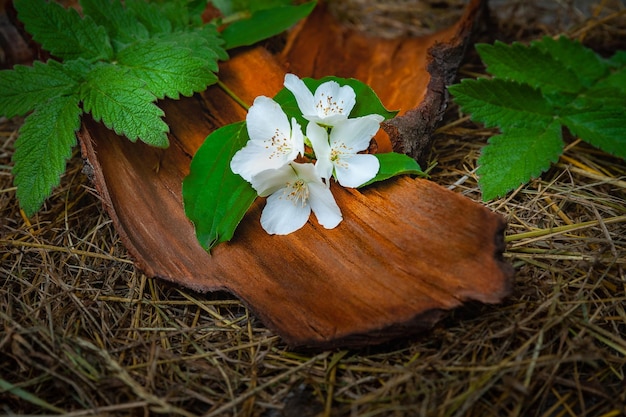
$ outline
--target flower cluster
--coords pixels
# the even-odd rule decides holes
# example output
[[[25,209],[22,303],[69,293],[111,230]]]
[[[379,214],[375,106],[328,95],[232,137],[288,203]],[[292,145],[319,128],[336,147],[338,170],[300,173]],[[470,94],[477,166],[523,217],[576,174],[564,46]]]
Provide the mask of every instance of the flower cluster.
[[[341,86],[335,81],[324,82],[312,93],[301,79],[292,74],[286,74],[284,85],[294,96],[304,119],[308,121],[305,132],[295,118],[289,119],[277,102],[265,96],[257,97],[249,110],[246,120],[249,139],[246,145],[233,156],[230,165],[233,172],[240,175],[251,184],[260,196],[268,198],[261,217],[262,227],[270,234],[288,234],[304,226],[312,210],[321,225],[329,229],[336,227],[342,221],[342,215],[329,188],[331,176],[342,186],[357,187],[374,178],[379,171],[379,161],[374,155],[358,153],[366,150],[384,118],[377,114],[353,118],[348,117],[356,103],[356,94],[350,86]]]

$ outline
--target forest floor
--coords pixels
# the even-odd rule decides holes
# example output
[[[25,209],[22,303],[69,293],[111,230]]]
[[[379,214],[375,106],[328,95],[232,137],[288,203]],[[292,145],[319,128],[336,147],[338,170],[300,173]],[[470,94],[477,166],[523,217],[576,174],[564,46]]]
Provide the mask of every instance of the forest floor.
[[[202,294],[146,276],[134,266],[96,194],[81,171],[83,161],[78,153],[72,157],[61,183],[42,209],[29,220],[19,212],[11,175],[11,157],[21,119],[0,119],[0,415],[50,414],[85,415],[279,416],[606,416],[626,414],[626,163],[572,138],[567,140],[565,154],[543,176],[486,205],[507,218],[505,259],[516,268],[512,295],[499,305],[472,303],[448,313],[435,328],[417,337],[363,349],[310,352],[292,351],[233,296],[223,292]],[[499,2],[475,38],[477,42],[528,41],[547,35],[566,34],[606,56],[626,47],[626,6],[621,2],[531,2]],[[431,180],[481,202],[475,170],[480,150],[496,131],[475,125],[452,104],[436,134],[430,161],[436,163]],[[459,74],[460,78],[485,71],[471,47]]]

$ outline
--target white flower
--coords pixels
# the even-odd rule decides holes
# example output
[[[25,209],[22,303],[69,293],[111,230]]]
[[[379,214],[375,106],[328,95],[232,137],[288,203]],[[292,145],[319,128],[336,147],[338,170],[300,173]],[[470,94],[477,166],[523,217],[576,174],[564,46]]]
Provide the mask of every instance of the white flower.
[[[298,155],[304,152],[304,140],[302,130],[299,124],[292,117],[291,124],[280,106],[273,100],[264,96],[259,96],[255,100],[247,115],[246,121],[248,133],[250,138],[245,147],[238,151],[233,157],[230,164],[231,170],[235,173],[240,175],[249,182],[254,175],[266,170],[279,168],[294,160]]]
[[[317,159],[315,167],[318,175],[327,181],[334,174],[336,179],[342,186],[356,188],[375,177],[380,167],[380,163],[374,155],[357,153],[368,148],[372,137],[378,131],[380,123],[384,118],[378,114],[374,114],[352,119],[347,119],[335,125],[330,132],[330,138],[326,128],[310,122],[307,127],[307,136],[311,143]]]
[[[354,90],[349,86],[340,86],[336,81],[329,81],[322,84],[317,88],[314,94],[310,91],[303,81],[293,74],[286,74],[284,81],[284,86],[292,92],[301,111],[305,119],[326,126],[333,126],[340,121],[347,119],[356,102],[356,96]]]
[[[261,197],[269,196],[261,216],[261,226],[270,234],[286,235],[301,228],[307,221],[312,210],[320,224],[327,229],[335,228],[342,220],[342,215],[329,188],[323,183],[315,171],[314,165],[310,163],[303,164],[295,162],[277,169],[267,170],[252,177],[252,186]]]

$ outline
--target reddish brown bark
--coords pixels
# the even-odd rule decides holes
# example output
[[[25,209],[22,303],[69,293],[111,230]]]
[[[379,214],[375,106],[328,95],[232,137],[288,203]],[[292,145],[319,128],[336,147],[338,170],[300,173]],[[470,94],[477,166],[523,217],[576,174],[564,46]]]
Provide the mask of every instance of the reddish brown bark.
[[[119,234],[140,267],[145,273],[203,291],[223,289],[234,292],[268,325],[292,345],[326,347],[376,343],[430,327],[443,311],[456,307],[468,299],[496,304],[510,291],[511,267],[502,261],[504,219],[468,199],[423,179],[397,178],[359,190],[331,187],[345,220],[334,230],[322,229],[313,218],[304,228],[288,236],[269,236],[262,229],[258,220],[265,201],[258,199],[243,220],[232,241],[215,247],[210,256],[200,247],[182,207],[181,182],[188,172],[190,159],[206,137],[215,127],[245,119],[245,111],[215,86],[203,94],[182,100],[161,102],[171,129],[171,147],[164,151],[138,143],[133,144],[92,121],[86,121],[79,135],[83,152],[91,167],[94,181]],[[429,60],[426,48],[439,42],[461,51],[481,2],[473,1],[463,23],[421,43],[415,40],[395,41],[370,40],[355,33],[346,34],[321,10],[291,36],[287,47],[278,58],[259,47],[239,51],[221,67],[220,78],[248,103],[259,95],[273,96],[281,87],[286,70],[302,76],[354,76],[372,84],[389,108],[418,109],[427,97],[438,97],[439,103],[424,122],[413,118],[414,127],[432,131],[446,100],[443,91],[429,89],[440,75],[426,72]],[[330,33],[321,40],[308,32],[322,21]],[[346,56],[340,57],[324,47],[337,39]],[[393,144],[411,140],[399,127]]]

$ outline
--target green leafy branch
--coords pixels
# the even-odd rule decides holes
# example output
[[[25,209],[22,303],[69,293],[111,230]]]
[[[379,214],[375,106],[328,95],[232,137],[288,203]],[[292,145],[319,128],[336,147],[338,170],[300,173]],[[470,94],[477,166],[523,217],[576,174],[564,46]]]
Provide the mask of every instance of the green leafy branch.
[[[498,127],[502,133],[490,138],[478,161],[479,184],[485,200],[493,199],[540,175],[558,160],[564,149],[562,133],[564,127],[577,137],[615,156],[626,158],[626,126],[624,122],[626,111],[626,51],[618,52],[609,59],[604,59],[579,43],[564,37],[557,39],[546,37],[527,46],[520,43],[509,45],[499,42],[492,45],[479,43],[476,47],[492,78],[466,79],[448,88],[463,111],[471,114],[473,120],[481,122],[488,127]]]
[[[163,111],[155,104],[158,99],[168,98],[175,99],[205,90],[208,86],[217,82],[218,61],[228,59],[226,48],[249,45],[282,32],[310,12],[315,1],[292,7],[285,0],[243,1],[219,1],[222,9],[237,12],[248,10],[237,19],[230,19],[235,30],[228,26],[219,34],[217,26],[221,21],[204,24],[201,16],[206,7],[206,0],[173,0],[165,2],[149,2],[142,0],[80,0],[82,14],[51,1],[41,0],[14,0],[18,17],[30,34],[53,58],[44,63],[36,61],[32,67],[17,66],[12,70],[0,71],[0,115],[10,117],[27,115],[15,145],[13,174],[19,202],[27,215],[33,215],[58,183],[76,141],[75,133],[79,129],[81,116],[85,113],[132,141],[140,140],[152,146],[167,147],[169,129],[163,119]],[[264,19],[264,25],[259,25],[258,19]],[[237,3],[236,10],[228,5]]]
[[[35,62],[32,67],[20,66],[0,72],[0,113],[8,117],[28,115],[15,144],[14,173],[18,200],[28,216],[33,214],[58,183],[76,141],[75,133],[80,125],[80,118],[83,113],[90,113],[94,119],[133,141],[140,140],[153,146],[168,147],[168,127],[163,120],[163,114],[155,100],[166,97],[177,99],[181,94],[188,96],[216,82],[217,60],[228,58],[215,25],[202,25],[198,15],[190,15],[188,4],[181,0],[164,5],[137,0],[118,1],[81,0],[83,17],[76,10],[42,0],[15,0],[15,6],[26,29],[54,58],[45,63]]]

